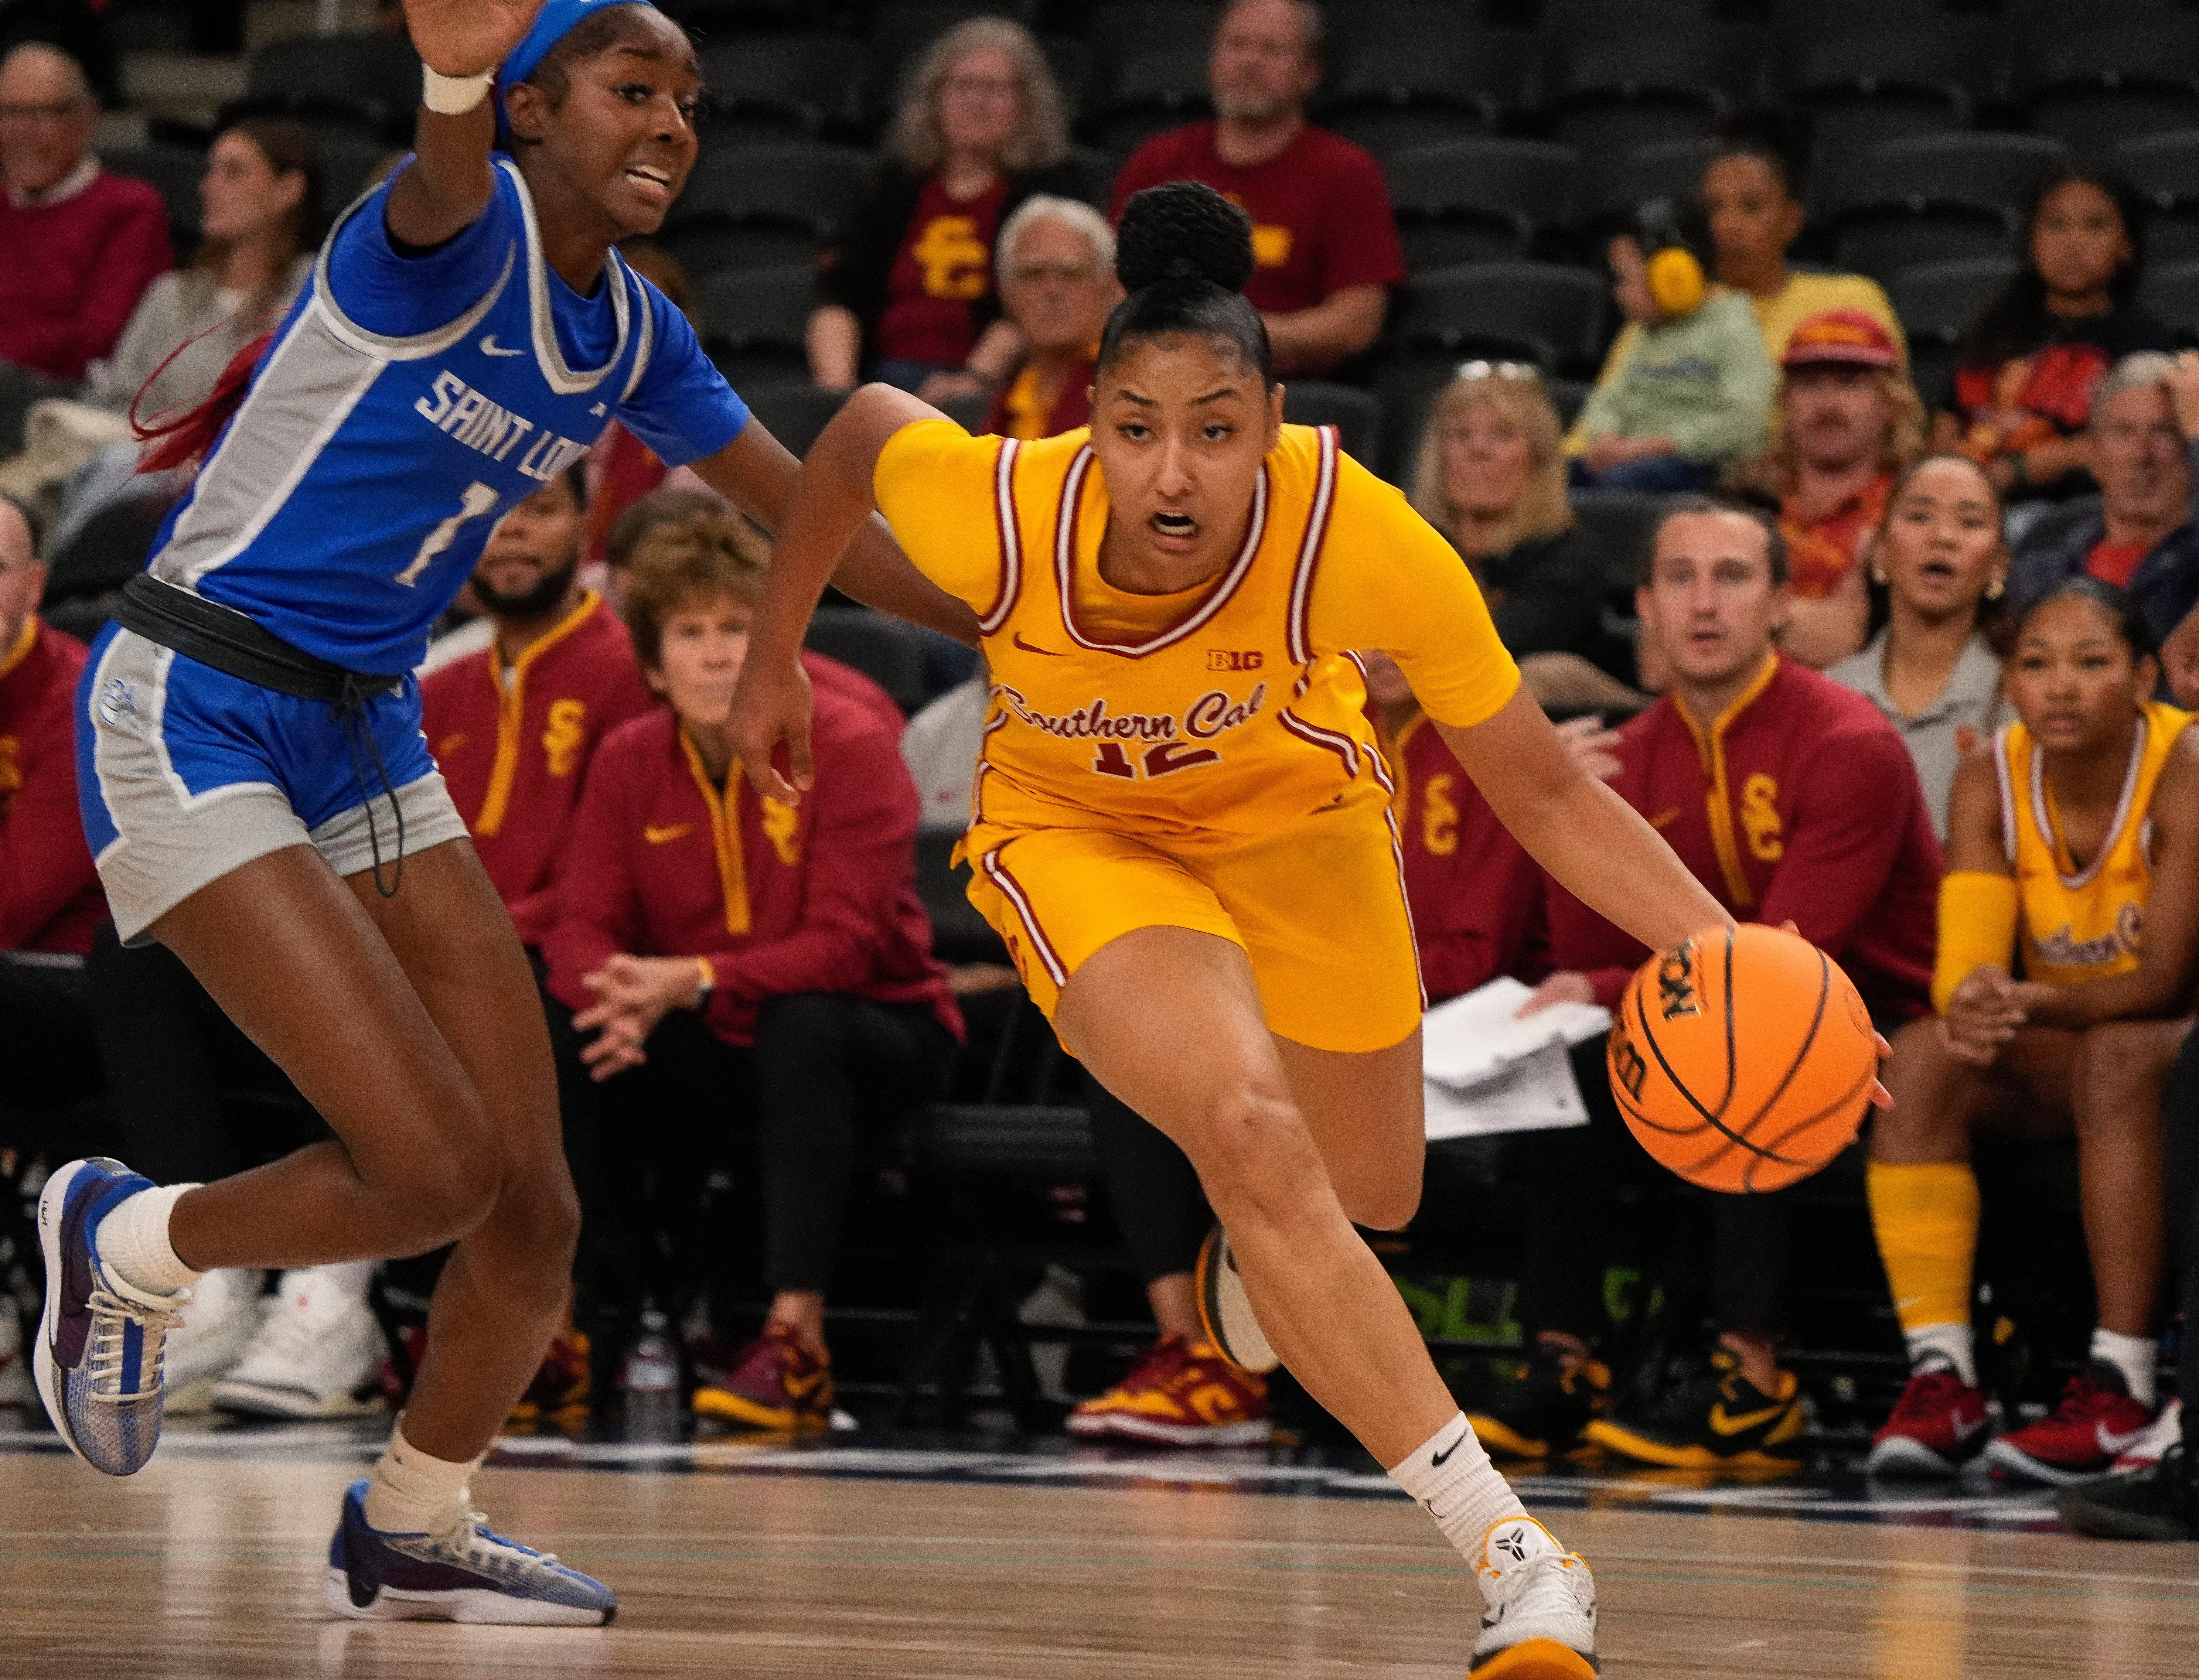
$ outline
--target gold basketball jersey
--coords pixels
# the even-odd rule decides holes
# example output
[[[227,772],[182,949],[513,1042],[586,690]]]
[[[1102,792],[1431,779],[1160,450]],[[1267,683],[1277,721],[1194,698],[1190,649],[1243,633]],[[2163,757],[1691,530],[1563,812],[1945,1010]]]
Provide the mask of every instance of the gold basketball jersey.
[[[1381,646],[1397,656],[1432,715],[1462,726],[1483,720],[1507,703],[1519,680],[1469,573],[1456,554],[1391,489],[1340,452],[1333,429],[1286,427],[1263,465],[1245,528],[1228,564],[1208,583],[1177,597],[1139,597],[1112,589],[1100,575],[1098,557],[1110,505],[1086,430],[1033,442],[969,436],[950,423],[923,421],[898,432],[882,453],[876,475],[878,506],[919,569],[978,611],[993,694],[973,795],[973,823],[996,828],[1103,827],[1184,841],[1269,835],[1314,812],[1364,801],[1375,814],[1386,808],[1390,781],[1362,711],[1365,690],[1351,650]]]
[[[2144,916],[2153,879],[2150,807],[2162,767],[2192,715],[2155,701],[2144,705],[2114,815],[2098,853],[2080,868],[2068,849],[2044,770],[2044,755],[2021,722],[2005,726],[1995,737],[2003,834],[2018,885],[2026,978],[2063,986],[2124,973],[2136,967],[2143,944]]]

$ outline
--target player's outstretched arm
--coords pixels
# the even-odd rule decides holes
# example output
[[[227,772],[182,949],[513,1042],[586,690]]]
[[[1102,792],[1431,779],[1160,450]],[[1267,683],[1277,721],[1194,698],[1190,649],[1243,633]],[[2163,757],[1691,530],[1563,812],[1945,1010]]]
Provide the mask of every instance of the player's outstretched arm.
[[[812,784],[810,688],[799,664],[804,634],[821,593],[851,543],[876,512],[873,476],[881,452],[896,432],[918,421],[947,417],[912,395],[875,383],[855,391],[820,435],[785,498],[777,531],[773,559],[750,630],[750,644],[728,720],[735,750],[758,792],[791,805]],[[774,768],[772,755],[782,738],[787,744],[791,781]]]
[[[496,135],[496,102],[484,85],[479,102],[455,115],[420,108],[416,130],[416,162],[399,177],[389,194],[385,216],[390,235],[410,246],[432,246],[447,241],[472,224],[487,206],[494,187],[489,157]],[[427,70],[459,81],[494,72],[529,30],[544,0],[404,0],[409,35]],[[453,90],[451,102],[464,99],[463,90]]]
[[[882,518],[873,514],[858,528],[830,581],[849,597],[878,610],[975,646],[978,638],[977,615],[968,606],[925,578],[908,560]],[[734,441],[717,454],[692,463],[692,471],[769,532],[779,531],[802,464],[765,428],[753,418]]]
[[[1690,872],[1653,828],[1610,787],[1584,771],[1524,685],[1494,716],[1467,728],[1437,722],[1444,739],[1504,824],[1541,866],[1588,907],[1654,950],[1667,948],[1700,929],[1734,919]]]

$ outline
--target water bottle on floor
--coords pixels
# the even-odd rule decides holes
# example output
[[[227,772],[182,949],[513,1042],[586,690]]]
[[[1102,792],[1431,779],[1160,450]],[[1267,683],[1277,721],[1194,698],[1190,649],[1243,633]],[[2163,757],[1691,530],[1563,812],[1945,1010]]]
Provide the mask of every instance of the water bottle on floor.
[[[677,1439],[680,1420],[680,1366],[666,1317],[650,1304],[645,1304],[640,1320],[640,1333],[627,1352],[621,1374],[626,1426],[629,1439],[651,1441]]]

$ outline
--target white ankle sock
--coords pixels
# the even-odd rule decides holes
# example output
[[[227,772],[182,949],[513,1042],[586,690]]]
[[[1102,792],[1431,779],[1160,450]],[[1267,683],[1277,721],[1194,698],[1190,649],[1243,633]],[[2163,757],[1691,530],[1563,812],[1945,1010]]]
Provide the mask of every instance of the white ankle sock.
[[[2155,1403],[2155,1371],[2158,1345],[2156,1339],[2124,1334],[2097,1327],[2091,1338],[2088,1357],[2111,1364],[2123,1374],[2132,1397],[2150,1409]]]
[[[1950,1322],[1922,1327],[1904,1332],[1911,1370],[1921,1368],[1928,1356],[1937,1355],[1951,1364],[1964,1384],[1974,1387],[1977,1385],[1973,1329],[1969,1324]]]
[[[99,1221],[96,1240],[99,1259],[126,1284],[149,1293],[167,1295],[188,1287],[203,1274],[182,1262],[169,1242],[168,1226],[174,1203],[186,1192],[199,1186],[187,1183],[154,1187],[127,1197]]]
[[[366,1521],[370,1527],[383,1533],[433,1533],[445,1526],[452,1514],[468,1506],[470,1479],[486,1456],[486,1452],[466,1462],[446,1461],[423,1452],[405,1438],[401,1414],[384,1453],[373,1469],[365,1502]]]
[[[1494,1467],[1462,1413],[1456,1414],[1403,1461],[1388,1469],[1387,1474],[1424,1508],[1468,1563],[1479,1565],[1486,1531],[1496,1523],[1527,1514],[1509,1485]]]

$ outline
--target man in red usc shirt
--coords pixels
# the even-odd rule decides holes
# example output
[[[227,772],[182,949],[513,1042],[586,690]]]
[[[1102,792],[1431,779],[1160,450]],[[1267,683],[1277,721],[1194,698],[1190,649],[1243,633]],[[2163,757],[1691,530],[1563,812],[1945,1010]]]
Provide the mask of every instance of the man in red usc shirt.
[[[1383,172],[1372,154],[1304,120],[1304,103],[1323,74],[1321,14],[1309,0],[1234,0],[1221,16],[1209,70],[1216,119],[1165,132],[1144,143],[1125,164],[1114,185],[1111,213],[1117,221],[1129,197],[1146,188],[1178,178],[1205,182],[1245,207],[1253,219],[1256,270],[1245,294],[1266,318],[1279,374],[1316,375],[1366,350],[1380,333],[1389,289],[1406,277]]]
[[[84,644],[44,624],[38,615],[46,569],[33,558],[32,527],[20,506],[0,496],[0,1076],[9,1106],[45,1111],[96,1092],[101,1085],[83,960],[108,913],[79,815],[73,750],[74,693],[87,655]]]
[[[1619,731],[1614,785],[1737,919],[1794,926],[1843,965],[1884,1030],[1928,1010],[1941,859],[1922,791],[1899,737],[1869,702],[1778,653],[1775,640],[1789,610],[1784,542],[1757,513],[1692,497],[1675,499],[1659,525],[1636,598],[1645,633],[1675,672],[1673,691]],[[1782,1194],[1714,1198],[1712,1307],[1720,1333],[1710,1376],[1653,1415],[1625,1420],[1601,1416],[1609,1380],[1589,1355],[1599,1325],[1608,1189],[1613,1175],[1643,1158],[1622,1132],[1601,1076],[1582,1080],[1595,1117],[1589,1128],[1536,1135],[1515,1157],[1531,1190],[1519,1311],[1539,1339],[1525,1383],[1475,1426],[1490,1445],[1525,1455],[1569,1450],[1581,1437],[1642,1461],[1678,1467],[1798,1463],[1787,1447],[1802,1427],[1796,1378],[1779,1368],[1774,1340],[1788,1246],[1790,1202]],[[1537,996],[1613,1004],[1647,953],[1554,885],[1549,895],[1553,972]]]
[[[655,703],[636,667],[626,629],[605,601],[575,583],[586,512],[583,481],[577,466],[535,492],[500,522],[475,569],[472,591],[496,628],[489,648],[433,671],[422,684],[423,732],[487,869],[527,946],[540,947],[556,913],[555,880],[592,755],[605,733]]]
[[[862,702],[822,685],[814,695],[815,790],[796,808],[758,797],[734,763],[725,724],[763,572],[744,549],[730,509],[715,528],[698,518],[650,533],[635,550],[626,598],[638,659],[668,705],[627,723],[601,745],[573,830],[557,924],[545,946],[551,994],[571,1014],[553,1023],[566,1068],[568,1129],[587,1216],[584,1275],[599,1315],[613,1294],[651,1289],[667,1308],[680,1276],[695,1276],[699,1167],[729,1122],[752,1123],[761,1142],[771,1310],[761,1336],[727,1358],[698,1354],[708,1380],[694,1398],[697,1412],[741,1426],[785,1430],[825,1426],[832,1400],[823,1315],[860,1118],[890,1119],[943,1088],[961,1030],[914,886],[918,799],[891,728]],[[654,1277],[644,1255],[661,1248],[652,1225],[668,1228],[679,1263]]]

